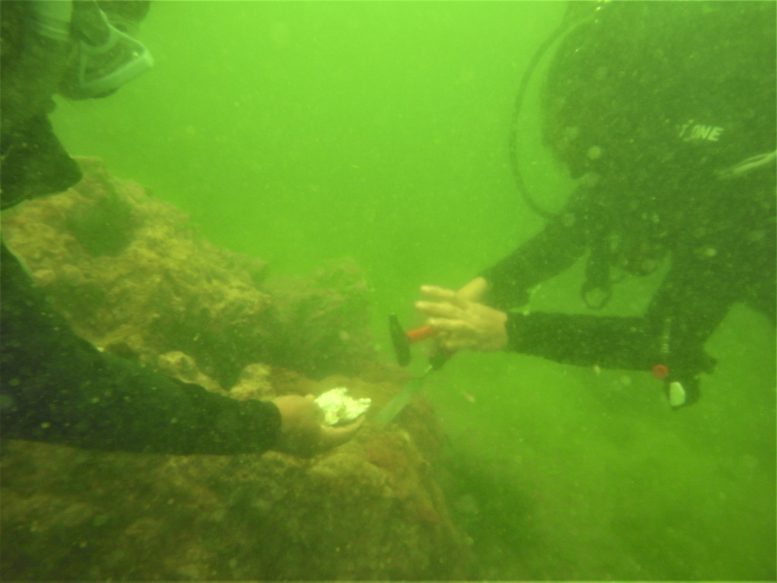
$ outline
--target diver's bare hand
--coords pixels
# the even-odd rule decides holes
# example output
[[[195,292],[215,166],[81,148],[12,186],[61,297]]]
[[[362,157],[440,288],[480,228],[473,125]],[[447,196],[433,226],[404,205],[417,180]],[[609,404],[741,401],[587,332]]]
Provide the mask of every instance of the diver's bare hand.
[[[488,282],[481,276],[480,276],[473,279],[457,290],[456,294],[459,298],[473,302],[483,303],[482,302],[489,288]]]
[[[322,424],[323,412],[315,401],[312,394],[305,397],[292,395],[275,398],[272,402],[279,408],[281,416],[281,434],[275,449],[299,455],[309,456],[342,444],[351,439],[361,426],[363,422],[363,417],[345,426],[337,427],[330,427]]]
[[[486,290],[485,280],[480,281],[474,280],[458,292],[453,290],[427,285],[421,287],[422,294],[430,301],[416,301],[416,308],[427,317],[427,324],[436,331],[439,345],[449,352],[465,349],[480,351],[498,351],[507,347],[506,313],[468,298],[481,298]]]

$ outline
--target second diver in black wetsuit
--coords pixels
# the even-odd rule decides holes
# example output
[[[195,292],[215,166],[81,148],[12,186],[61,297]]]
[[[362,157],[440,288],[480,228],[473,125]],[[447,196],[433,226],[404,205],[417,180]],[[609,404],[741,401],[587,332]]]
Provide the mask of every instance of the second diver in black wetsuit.
[[[704,352],[704,344],[735,302],[743,302],[775,320],[775,111],[775,3],[675,2],[613,2],[600,5],[588,18],[567,30],[549,70],[543,94],[544,138],[580,184],[563,210],[513,253],[457,291],[431,286],[421,287],[425,298],[416,305],[436,331],[442,349],[511,350],[567,363],[648,371],[663,380],[670,404],[677,408],[699,399],[699,373],[712,371],[714,360]],[[509,311],[526,304],[530,289],[588,255],[581,295],[588,307],[601,307],[611,295],[611,272],[616,269],[633,274],[649,274],[668,256],[669,270],[644,314],[626,317]]]

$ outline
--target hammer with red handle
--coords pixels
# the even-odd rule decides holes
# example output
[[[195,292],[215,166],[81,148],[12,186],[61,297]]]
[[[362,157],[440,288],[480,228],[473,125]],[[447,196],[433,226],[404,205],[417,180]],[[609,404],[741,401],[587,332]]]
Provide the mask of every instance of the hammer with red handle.
[[[393,421],[422,389],[430,373],[440,368],[450,357],[452,353],[439,351],[431,357],[425,371],[420,375],[410,380],[377,414],[373,420],[378,427],[384,427]],[[391,338],[398,364],[405,367],[411,361],[410,345],[427,339],[435,335],[436,331],[432,327],[427,325],[407,331],[403,330],[396,315],[391,314],[389,321]]]
[[[406,366],[410,363],[411,359],[410,345],[426,340],[436,335],[436,330],[429,325],[425,325],[420,327],[405,331],[400,324],[396,313],[389,316],[389,323],[390,333],[397,361],[400,366]],[[446,352],[438,352],[430,358],[430,364],[433,369],[439,369],[450,357],[452,353]]]

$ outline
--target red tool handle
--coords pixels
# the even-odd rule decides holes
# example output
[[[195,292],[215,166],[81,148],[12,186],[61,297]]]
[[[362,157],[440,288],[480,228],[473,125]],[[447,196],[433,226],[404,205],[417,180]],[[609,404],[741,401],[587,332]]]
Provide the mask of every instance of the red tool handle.
[[[415,343],[420,342],[429,338],[435,335],[436,331],[429,325],[425,325],[414,329],[408,330],[405,333],[407,339],[409,343]]]

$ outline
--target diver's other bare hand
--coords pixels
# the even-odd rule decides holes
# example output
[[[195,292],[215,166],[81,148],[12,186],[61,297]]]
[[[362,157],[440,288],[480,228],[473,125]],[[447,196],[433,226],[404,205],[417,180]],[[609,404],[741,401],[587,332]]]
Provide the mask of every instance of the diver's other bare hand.
[[[428,299],[416,302],[416,308],[427,317],[427,324],[435,330],[438,344],[444,349],[450,352],[465,349],[480,351],[497,351],[506,348],[508,339],[506,327],[507,317],[506,313],[465,297],[480,298],[486,292],[485,279],[481,282],[473,281],[458,292],[450,289],[426,285],[421,287],[421,292]]]
[[[351,439],[361,426],[363,422],[363,417],[345,426],[331,427],[322,424],[323,412],[315,401],[313,395],[305,396],[290,395],[276,398],[272,401],[279,409],[281,416],[281,434],[276,446],[278,450],[299,455],[309,456],[342,444]]]

